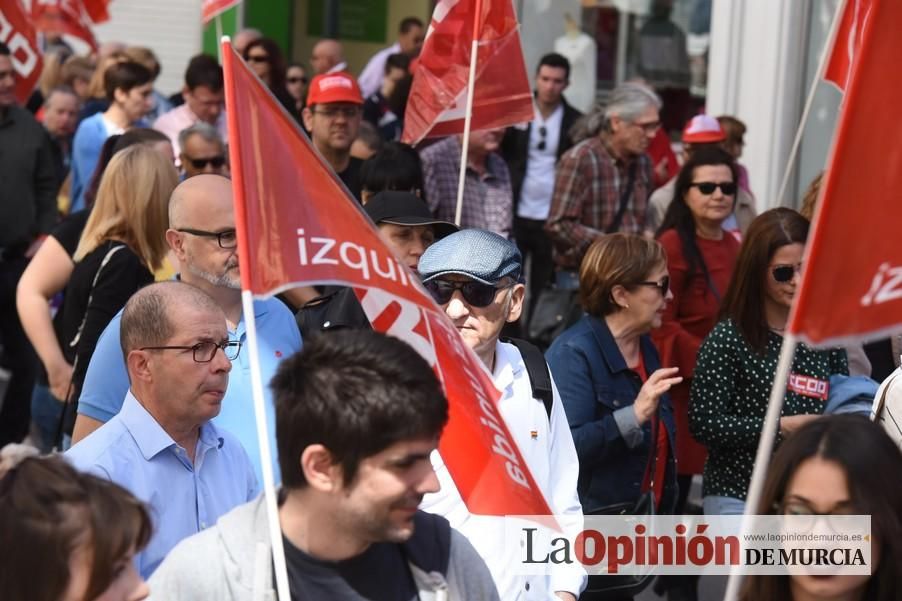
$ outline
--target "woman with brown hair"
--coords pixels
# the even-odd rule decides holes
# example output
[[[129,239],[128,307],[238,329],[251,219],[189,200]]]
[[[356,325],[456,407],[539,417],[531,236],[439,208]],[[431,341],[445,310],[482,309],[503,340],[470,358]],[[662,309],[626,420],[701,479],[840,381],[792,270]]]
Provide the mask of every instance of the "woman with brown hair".
[[[133,556],[147,544],[151,535],[151,522],[145,507],[126,490],[106,480],[77,471],[59,456],[44,458],[27,458],[0,475],[0,580],[0,590],[5,601],[137,601],[148,596],[148,588],[135,567]]]
[[[753,221],[743,242],[732,279],[724,297],[719,321],[700,348],[690,393],[689,424],[692,436],[707,447],[708,455],[704,468],[703,501],[705,514],[742,514],[780,350],[792,300],[800,280],[801,263],[809,227],[809,222],[792,209],[778,208],[763,213]],[[780,429],[781,436],[787,435],[824,412],[831,375],[849,374],[845,352],[839,349],[817,351],[799,343],[792,365],[792,376],[784,398]]]
[[[253,41],[245,48],[243,58],[261,80],[286,109],[296,120],[300,120],[300,114],[297,109],[294,97],[290,94],[286,86],[286,74],[287,68],[283,53],[276,42],[269,38],[260,38]]]
[[[846,515],[870,515],[872,538],[870,575],[747,575],[740,601],[902,601],[902,512],[902,453],[882,428],[862,416],[830,415],[807,424],[791,436],[774,455],[757,513],[791,516]]]

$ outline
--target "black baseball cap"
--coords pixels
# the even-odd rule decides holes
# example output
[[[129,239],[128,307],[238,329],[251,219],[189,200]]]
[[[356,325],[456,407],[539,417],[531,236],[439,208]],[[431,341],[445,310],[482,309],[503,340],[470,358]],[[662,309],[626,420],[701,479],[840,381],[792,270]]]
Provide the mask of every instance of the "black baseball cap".
[[[401,191],[384,191],[376,194],[364,205],[364,209],[375,224],[384,223],[407,226],[433,225],[437,239],[458,231],[458,227],[452,223],[437,219],[432,215],[426,202],[411,192]]]

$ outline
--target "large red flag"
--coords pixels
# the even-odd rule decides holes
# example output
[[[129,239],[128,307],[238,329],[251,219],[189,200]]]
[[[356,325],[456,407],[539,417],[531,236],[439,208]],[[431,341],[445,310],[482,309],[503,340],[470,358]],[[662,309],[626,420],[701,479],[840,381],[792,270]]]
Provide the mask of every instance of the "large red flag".
[[[473,130],[502,127],[531,120],[534,116],[531,90],[525,67],[516,18],[511,0],[440,0],[436,6],[418,62],[405,112],[403,141],[414,144],[426,137],[444,136],[463,132],[472,44],[475,29],[479,42],[471,126]],[[483,10],[477,14],[480,4]]]
[[[902,202],[896,195],[902,193],[902,120],[898,115],[902,100],[902,86],[893,84],[888,79],[898,65],[902,47],[899,25],[902,21],[902,3],[897,0],[870,0],[870,24],[859,46],[856,64],[846,90],[833,147],[823,184],[820,204],[809,241],[801,285],[790,319],[788,331],[818,345],[834,344],[845,339],[878,336],[898,328],[902,322],[902,246],[899,242],[899,224],[902,220]]]
[[[32,20],[37,30],[45,33],[66,34],[76,37],[84,41],[93,49],[97,50],[97,42],[91,30],[91,21],[82,0],[42,0],[32,2]],[[97,9],[92,3],[92,11]]]
[[[24,104],[36,86],[42,70],[42,61],[35,31],[20,0],[0,0],[0,41],[6,44],[10,48],[13,67],[16,73],[16,97],[19,102]]]
[[[865,35],[865,30],[870,21],[872,0],[846,0],[840,20],[832,49],[824,73],[824,79],[832,82],[842,90],[846,89],[862,40]]]
[[[474,513],[495,515],[518,514],[549,515],[550,510],[495,406],[499,395],[485,369],[415,277],[384,245],[371,223],[287,113],[226,42],[222,47],[236,217],[243,289],[263,296],[296,284],[333,283],[353,286],[362,297],[361,304],[375,328],[407,341],[430,362],[443,383],[450,406],[449,422],[438,447],[469,509]]]

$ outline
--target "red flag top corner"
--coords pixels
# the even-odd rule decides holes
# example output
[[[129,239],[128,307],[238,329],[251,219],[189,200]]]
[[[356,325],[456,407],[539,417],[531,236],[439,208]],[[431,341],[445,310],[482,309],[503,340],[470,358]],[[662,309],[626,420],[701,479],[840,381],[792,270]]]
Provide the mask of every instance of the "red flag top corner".
[[[481,363],[407,267],[401,264],[379,237],[375,228],[284,109],[237,55],[229,43],[222,44],[228,129],[230,141],[236,222],[243,289],[264,296],[294,284],[335,283],[354,287],[374,328],[406,341],[428,361],[442,382],[449,402],[449,420],[439,443],[439,450],[470,512],[491,515],[551,515],[550,509],[497,408],[499,393]]]
[[[511,0],[440,0],[436,5],[418,61],[405,113],[404,142],[416,144],[425,138],[463,133],[472,43],[475,30],[478,41],[478,47],[471,126],[473,130],[503,127],[532,120],[534,115],[532,95],[524,61],[516,17]]]
[[[840,20],[835,38],[824,73],[824,79],[834,83],[841,91],[846,89],[860,49],[862,40],[865,35],[865,30],[870,21],[871,11],[873,0],[846,0]]]
[[[202,5],[202,21],[203,25],[207,25],[211,21],[219,15],[231,8],[241,3],[241,0],[203,0]]]
[[[902,221],[902,120],[897,117],[902,102],[902,86],[888,84],[887,75],[894,72],[902,52],[902,38],[897,30],[902,18],[902,3],[897,0],[871,0],[870,24],[858,50],[859,55],[845,94],[833,147],[823,183],[820,202],[809,239],[801,284],[790,318],[788,331],[815,345],[826,346],[849,340],[877,337],[898,329],[902,323],[902,246],[899,242],[899,225]]]
[[[93,49],[97,50],[97,43],[91,28],[92,19],[108,20],[109,16],[107,12],[106,2],[97,0],[33,0],[31,18],[37,30],[44,33],[65,34],[81,39]]]
[[[0,41],[8,46],[11,52],[11,62],[16,75],[15,95],[18,102],[24,104],[36,86],[42,70],[42,60],[35,30],[23,5],[20,0],[0,0]]]

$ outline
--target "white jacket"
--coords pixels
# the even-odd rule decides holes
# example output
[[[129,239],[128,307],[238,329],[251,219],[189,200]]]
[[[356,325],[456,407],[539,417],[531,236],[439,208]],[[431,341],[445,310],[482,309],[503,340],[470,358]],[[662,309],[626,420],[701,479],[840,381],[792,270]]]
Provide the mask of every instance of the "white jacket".
[[[554,514],[574,516],[569,528],[575,531],[582,526],[582,510],[577,493],[578,459],[567,419],[557,389],[552,380],[554,398],[550,421],[542,401],[534,398],[526,367],[518,349],[512,344],[498,342],[496,346],[495,371],[492,375],[495,386],[504,393],[499,403],[499,410],[536,482],[542,490]],[[506,601],[553,600],[555,590],[573,593],[577,598],[586,585],[588,576],[579,566],[552,566],[544,577],[517,575],[520,554],[505,553],[505,521],[502,517],[474,515],[469,513],[447,469],[438,453],[433,452],[432,461],[441,485],[439,493],[426,495],[420,509],[443,516],[470,541],[485,561],[498,588],[500,598]],[[539,558],[543,550],[537,549],[535,556]]]

